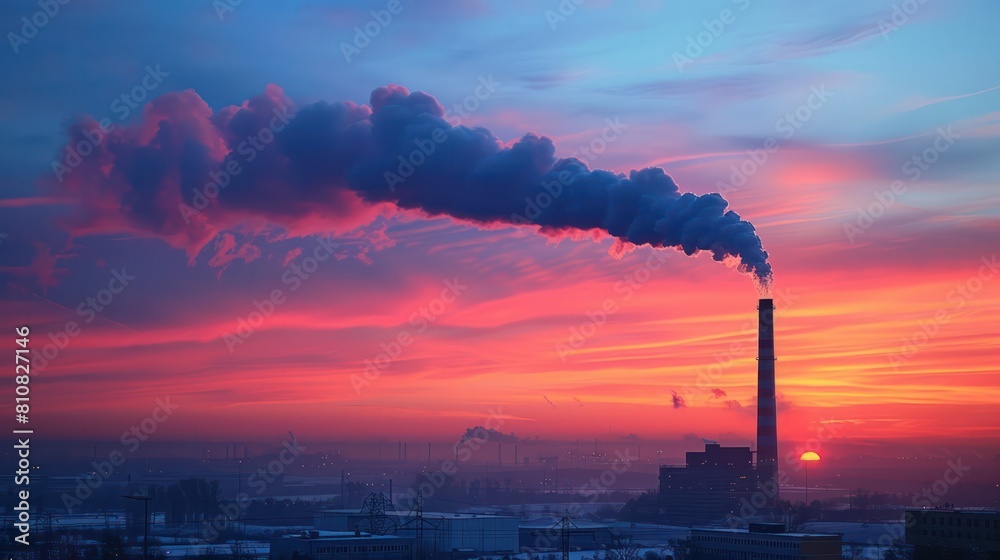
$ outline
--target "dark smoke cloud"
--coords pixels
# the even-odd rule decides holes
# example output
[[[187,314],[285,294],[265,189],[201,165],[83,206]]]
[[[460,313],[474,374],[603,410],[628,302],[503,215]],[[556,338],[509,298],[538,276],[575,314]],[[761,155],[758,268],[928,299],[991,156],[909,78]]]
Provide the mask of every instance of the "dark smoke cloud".
[[[485,428],[480,426],[476,426],[472,428],[467,428],[465,432],[460,438],[460,442],[465,442],[471,440],[487,441],[493,443],[516,443],[522,440],[513,433],[505,434],[492,428]]]
[[[683,397],[679,395],[676,391],[671,391],[672,395],[672,400],[673,408],[676,409],[682,408],[686,408],[687,406]]]
[[[630,244],[675,248],[689,255],[705,251],[718,261],[731,261],[766,289],[772,271],[754,227],[738,215],[719,194],[685,194],[661,168],[636,169],[626,174],[590,169],[576,158],[557,158],[553,141],[531,133],[506,146],[486,128],[451,125],[441,105],[430,95],[390,85],[372,92],[369,105],[321,102],[296,109],[278,86],[270,85],[264,93],[240,105],[214,111],[192,90],[166,94],[146,105],[141,122],[111,131],[90,156],[68,172],[63,168],[57,188],[80,203],[69,224],[76,233],[134,232],[159,237],[187,250],[192,258],[227,227],[254,235],[281,227],[294,234],[328,232],[369,222],[375,214],[391,206],[434,216],[447,216],[478,224],[533,225],[545,234],[556,235],[576,230],[602,232]],[[205,185],[235,164],[240,168],[205,206]],[[97,123],[82,118],[70,127],[68,148],[77,145]]]

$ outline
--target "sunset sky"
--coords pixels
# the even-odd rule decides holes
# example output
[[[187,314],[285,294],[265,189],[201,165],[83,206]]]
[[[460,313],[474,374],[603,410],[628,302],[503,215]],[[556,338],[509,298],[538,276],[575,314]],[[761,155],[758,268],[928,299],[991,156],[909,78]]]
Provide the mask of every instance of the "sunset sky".
[[[298,437],[335,441],[379,438],[448,441],[502,409],[505,433],[559,440],[605,436],[679,441],[687,434],[745,445],[754,435],[757,291],[750,276],[702,254],[622,244],[605,233],[483,223],[363,200],[345,191],[317,195],[271,180],[287,149],[325,161],[299,129],[241,155],[239,144],[272,115],[370,114],[373,96],[423,92],[437,100],[454,126],[484,127],[508,149],[530,132],[552,140],[556,157],[578,157],[587,167],[620,173],[661,166],[684,193],[719,193],[758,233],[774,272],[779,438],[786,447],[814,438],[821,426],[836,426],[837,437],[877,455],[959,443],[995,448],[1000,441],[998,306],[1000,302],[1000,95],[998,6],[989,1],[939,2],[845,1],[824,8],[754,0],[589,2],[561,14],[556,0],[408,2],[364,42],[356,37],[390,2],[213,3],[207,0],[164,4],[79,2],[68,3],[30,38],[5,47],[0,139],[0,299],[10,349],[16,325],[32,327],[32,423],[49,437],[113,439],[168,397],[180,407],[156,438],[219,441],[269,439],[291,428]],[[157,168],[168,143],[183,158],[242,162],[240,181],[188,222],[176,206],[209,179],[183,166]],[[67,171],[67,147],[102,119],[115,126],[114,139]],[[4,31],[22,34],[38,3],[9,1],[0,8]],[[274,310],[250,332],[240,325],[259,308]],[[379,356],[401,338],[406,342],[389,362]],[[384,368],[365,379],[365,367],[378,361]],[[672,391],[687,403],[675,409]]]

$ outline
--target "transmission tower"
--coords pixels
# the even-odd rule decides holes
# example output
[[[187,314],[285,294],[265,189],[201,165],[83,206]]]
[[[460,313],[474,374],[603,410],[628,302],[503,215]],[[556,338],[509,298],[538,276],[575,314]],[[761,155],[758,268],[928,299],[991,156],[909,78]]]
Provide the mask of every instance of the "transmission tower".
[[[441,522],[440,520],[436,523],[429,521],[423,517],[422,500],[422,492],[419,492],[412,508],[410,512],[412,519],[402,524],[400,528],[405,528],[411,525],[415,528],[418,551],[417,559],[424,560],[423,539],[423,533],[425,524],[434,530],[438,529]]]
[[[393,511],[394,507],[391,501],[386,495],[381,492],[376,493],[372,492],[364,501],[360,512],[363,517],[356,525],[356,529],[360,530],[363,524],[367,524],[369,532],[374,535],[378,535],[395,534],[397,527],[396,522],[385,513],[388,511]]]
[[[562,560],[569,560],[571,527],[578,527],[567,517],[562,517],[557,524],[552,527],[560,527],[561,546],[562,556]]]

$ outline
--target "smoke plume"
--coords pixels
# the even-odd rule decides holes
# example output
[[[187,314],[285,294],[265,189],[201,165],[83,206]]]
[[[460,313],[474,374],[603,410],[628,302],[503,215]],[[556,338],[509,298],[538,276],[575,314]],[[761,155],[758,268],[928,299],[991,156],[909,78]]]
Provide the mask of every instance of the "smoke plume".
[[[467,428],[465,432],[461,437],[459,441],[464,442],[471,440],[486,441],[497,443],[516,443],[522,440],[513,433],[507,434],[491,428],[485,428],[481,426],[476,426],[472,428]]]
[[[683,191],[662,168],[635,169],[626,174],[594,169],[576,158],[558,158],[551,139],[531,133],[506,146],[487,129],[448,122],[443,108],[433,96],[392,85],[373,90],[369,105],[319,102],[296,109],[278,86],[270,85],[263,94],[241,104],[214,111],[192,90],[168,93],[147,104],[140,122],[106,132],[90,156],[64,164],[73,148],[94,137],[94,119],[78,119],[70,128],[65,157],[52,164],[61,190],[78,200],[78,212],[69,219],[77,232],[96,233],[131,231],[161,237],[195,255],[227,227],[244,231],[280,227],[295,231],[339,223],[364,224],[385,208],[392,207],[484,225],[506,224],[533,227],[548,235],[579,231],[603,233],[628,244],[675,248],[689,255],[707,251],[714,260],[732,263],[766,291],[771,281],[771,265],[752,224],[742,219],[718,193],[698,195]]]
[[[682,408],[686,408],[687,406],[683,397],[679,395],[676,391],[671,391],[672,395],[672,400],[673,408],[676,409]]]

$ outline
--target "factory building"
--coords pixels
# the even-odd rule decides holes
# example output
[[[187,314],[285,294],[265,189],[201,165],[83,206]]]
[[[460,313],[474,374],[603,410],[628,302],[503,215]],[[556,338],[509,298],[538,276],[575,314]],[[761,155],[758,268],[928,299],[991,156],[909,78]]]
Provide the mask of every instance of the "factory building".
[[[723,447],[716,443],[706,443],[705,452],[687,452],[685,466],[661,466],[659,479],[660,485],[657,521],[688,526],[722,520],[734,516],[745,516],[750,508],[754,514],[767,514],[778,498],[779,487],[776,480],[777,456],[777,427],[774,334],[774,307],[772,299],[760,299],[758,307],[758,345],[757,364],[758,374],[757,439],[756,462],[753,451],[748,447]]]
[[[747,500],[757,488],[758,474],[753,464],[752,453],[749,447],[723,447],[716,443],[707,443],[704,452],[687,452],[685,466],[661,467],[659,477],[661,516],[668,523],[688,526],[707,523],[728,517],[740,515],[741,500]]]
[[[393,535],[373,535],[369,533],[346,531],[306,531],[270,539],[269,560],[291,560],[295,559],[326,560],[352,560],[356,559],[375,560],[414,560],[415,556],[415,545],[412,539]]]
[[[495,554],[509,554],[518,552],[518,519],[510,516],[432,512],[423,512],[418,520],[415,512],[385,511],[385,520],[375,522],[383,524],[390,534],[410,538],[432,558],[463,558],[474,555]],[[332,509],[319,512],[314,520],[314,527],[321,530],[338,531],[372,530],[372,520],[357,510]]]
[[[537,553],[560,551],[562,546],[563,530],[557,518],[545,518],[522,521],[520,525],[519,536],[521,550]],[[566,529],[570,550],[599,550],[612,546],[616,535],[611,525],[576,519]]]
[[[914,560],[932,559],[937,560],[979,559],[1000,560],[1000,511],[992,510],[958,510],[931,509],[906,511],[905,543],[914,547]]]
[[[487,554],[510,554],[518,552],[518,519],[509,516],[428,512],[423,512],[421,519],[417,519],[414,513],[393,512],[398,525],[397,534],[416,538],[422,531],[422,539],[425,549],[435,554],[432,558],[465,558]]]
[[[842,556],[842,539],[840,535],[826,534],[785,533],[783,524],[761,523],[750,523],[748,530],[695,528],[690,533],[697,557],[710,560],[840,560]]]

